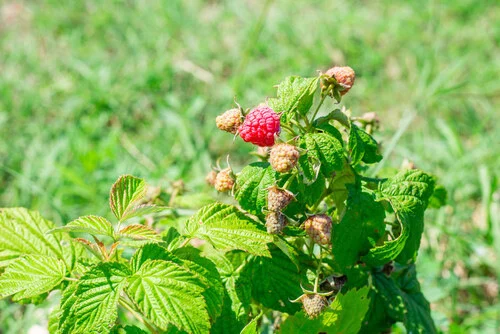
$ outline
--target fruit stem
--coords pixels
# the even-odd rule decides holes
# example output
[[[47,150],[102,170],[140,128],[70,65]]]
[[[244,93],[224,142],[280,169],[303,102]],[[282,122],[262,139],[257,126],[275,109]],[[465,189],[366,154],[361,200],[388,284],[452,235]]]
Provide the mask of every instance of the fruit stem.
[[[318,265],[316,273],[316,277],[314,285],[314,293],[316,293],[318,292],[319,280],[320,273],[322,262],[322,249],[320,246],[319,251],[319,258]]]
[[[318,113],[326,98],[326,95],[323,95],[318,105],[311,118],[311,121],[309,125],[308,124],[308,129],[310,129],[312,124]]]
[[[290,127],[289,126],[284,124],[280,124],[280,127],[284,128],[286,130],[293,136],[297,136],[296,132]]]

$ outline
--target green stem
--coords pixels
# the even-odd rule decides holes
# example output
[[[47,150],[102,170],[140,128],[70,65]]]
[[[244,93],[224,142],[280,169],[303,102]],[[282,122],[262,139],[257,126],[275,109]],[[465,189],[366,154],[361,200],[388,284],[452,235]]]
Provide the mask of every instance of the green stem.
[[[184,247],[193,239],[190,237],[188,238],[186,238],[179,247],[180,248]]]
[[[314,293],[316,293],[318,292],[319,280],[320,273],[322,262],[322,249],[320,246],[319,251],[319,258],[318,265],[316,273],[316,277],[314,285]]]
[[[382,183],[388,180],[387,178],[375,178],[367,177],[359,175],[358,175],[362,181],[374,183]]]
[[[284,129],[288,131],[292,136],[297,136],[297,134],[292,128],[285,124],[281,124],[280,126]]]
[[[147,327],[151,334],[152,333],[158,333],[156,329],[143,318],[135,309],[135,307],[126,300],[122,298],[119,299],[119,304],[129,311],[136,319],[146,327]]]
[[[311,120],[310,124],[313,124],[314,120],[316,117],[327,96],[326,95],[322,97],[318,105],[311,118]],[[310,130],[311,126],[311,125],[309,125],[308,127]]]
[[[78,279],[70,277],[64,277],[63,279],[68,281],[72,281],[73,282],[78,281]]]

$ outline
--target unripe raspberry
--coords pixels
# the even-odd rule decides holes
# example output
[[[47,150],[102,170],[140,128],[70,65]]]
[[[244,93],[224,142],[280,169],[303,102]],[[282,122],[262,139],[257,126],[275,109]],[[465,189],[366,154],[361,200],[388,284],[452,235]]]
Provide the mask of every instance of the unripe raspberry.
[[[290,203],[294,196],[291,192],[285,189],[280,189],[275,186],[268,189],[268,210],[276,212],[281,211]]]
[[[205,179],[206,183],[212,186],[216,185],[215,184],[216,178],[218,173],[213,170],[212,170],[206,175]]]
[[[214,186],[216,190],[220,192],[224,192],[232,190],[235,181],[232,175],[232,172],[230,168],[226,168],[218,173],[215,180]]]
[[[270,212],[266,217],[266,224],[267,232],[270,234],[280,234],[283,230],[286,224],[286,218],[282,213],[278,212]]]
[[[219,129],[227,132],[235,134],[238,130],[242,123],[242,114],[239,108],[231,109],[216,117],[216,124]]]
[[[322,312],[328,305],[328,301],[327,301],[326,297],[322,296],[318,294],[304,294],[301,299],[305,313],[312,319],[318,317]]]
[[[350,89],[353,85],[355,80],[355,73],[352,68],[347,66],[343,67],[336,66],[326,71],[326,75],[335,79],[338,83],[342,85],[342,87],[339,91],[341,95],[345,95]]]
[[[274,145],[275,139],[275,135],[279,133],[280,129],[280,116],[272,109],[266,106],[258,106],[251,111],[246,117],[239,129],[239,134],[244,141],[249,142],[262,147]]]
[[[320,215],[315,215],[308,218],[304,223],[304,227],[307,233],[315,242],[319,244],[326,245],[330,244],[331,240],[332,219],[328,216],[324,214],[318,214]]]
[[[281,143],[274,146],[271,150],[270,154],[269,161],[273,169],[280,173],[284,173],[288,172],[293,169],[296,165],[299,158],[300,154],[296,147],[290,144],[285,143]]]

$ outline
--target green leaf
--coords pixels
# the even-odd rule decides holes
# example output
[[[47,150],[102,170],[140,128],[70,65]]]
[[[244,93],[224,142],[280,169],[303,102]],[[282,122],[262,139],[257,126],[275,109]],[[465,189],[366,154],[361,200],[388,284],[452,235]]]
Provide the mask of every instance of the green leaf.
[[[436,185],[433,193],[429,200],[429,207],[438,209],[439,208],[443,207],[447,202],[447,190],[441,185]]]
[[[241,334],[259,334],[260,332],[258,329],[258,323],[263,313],[261,312],[258,316],[253,319],[252,320],[252,321],[245,326],[240,333]]]
[[[331,333],[354,334],[359,332],[361,328],[363,319],[369,308],[370,302],[368,298],[369,288],[365,287],[358,290],[352,289],[343,294],[338,294],[330,306],[324,310],[318,319],[309,319],[304,311],[299,312],[294,315],[287,318],[281,326],[281,333]]]
[[[41,217],[40,213],[22,208],[9,208],[0,210],[0,268],[5,266],[20,256],[25,255],[44,255],[53,257],[64,260],[68,269],[73,268],[76,260],[75,254],[82,249],[72,244],[69,236],[64,234],[55,235],[46,233],[55,227],[53,223]]]
[[[143,199],[146,193],[146,185],[143,179],[137,178],[130,175],[123,175],[112,186],[110,193],[110,208],[118,220],[123,221],[134,216],[134,211],[137,210],[140,200]]]
[[[121,229],[118,233],[119,237],[128,238],[136,240],[157,241],[157,242],[161,241],[161,236],[153,229],[147,226],[139,224],[132,224]]]
[[[92,235],[103,235],[113,237],[114,233],[113,228],[111,224],[106,218],[98,216],[88,215],[90,216],[84,216],[72,221],[64,226],[55,228],[49,231],[50,233],[59,232],[69,232],[88,233]]]
[[[408,238],[403,249],[396,260],[401,263],[406,263],[410,261],[414,261],[417,255],[424,226],[424,212],[428,205],[428,201],[434,190],[435,181],[433,177],[419,170],[407,170],[399,173],[395,176],[384,183],[381,190],[382,196],[390,202],[398,219],[408,231]]]
[[[210,317],[213,319],[217,318],[221,313],[223,302],[224,289],[220,275],[215,264],[210,260],[200,255],[200,250],[192,247],[184,247],[177,250],[174,254],[184,261],[184,265],[193,272],[198,274],[208,287],[203,295],[207,304],[207,309]]]
[[[278,311],[292,314],[300,309],[300,305],[289,302],[302,294],[300,286],[301,282],[307,282],[307,277],[305,273],[306,268],[300,268],[304,270],[300,272],[288,256],[278,249],[273,247],[271,251],[271,257],[257,257],[253,259],[249,268],[251,271],[251,278],[253,282],[258,282],[258,284],[254,284],[252,288],[252,294],[253,298],[264,306]]]
[[[239,333],[248,321],[248,314],[250,313],[251,295],[251,290],[252,282],[248,271],[242,270],[240,266],[245,266],[246,257],[246,253],[232,251],[223,255],[216,252],[211,252],[207,255],[215,263],[220,274],[225,288],[224,295],[222,313],[217,319],[212,327],[211,333]]]
[[[145,316],[161,329],[166,330],[169,324],[172,324],[180,329],[192,333],[205,333],[209,331],[210,324],[207,310],[207,306],[202,294],[207,288],[199,278],[187,269],[173,262],[158,260],[147,260],[128,280],[127,293]]]
[[[301,138],[299,142],[300,147],[306,150],[306,153],[299,158],[299,164],[305,176],[308,180],[316,180],[316,171],[319,165],[320,170],[328,179],[333,172],[342,170],[345,160],[342,145],[336,138],[326,133],[308,133]]]
[[[268,188],[275,184],[276,180],[276,173],[267,162],[256,162],[244,167],[240,174],[238,176],[236,182],[236,189],[235,198],[243,209],[258,215],[262,214],[262,209],[267,207],[267,200]]]
[[[354,171],[351,166],[346,163],[346,165],[342,171],[336,174],[330,186],[332,193],[332,197],[338,214],[342,215],[345,208],[345,202],[348,197],[348,192],[347,185],[354,184],[356,180]]]
[[[66,273],[66,267],[63,261],[56,258],[44,255],[28,255],[13,262],[6,268],[4,273],[0,277],[0,299],[14,294],[13,300],[17,301],[24,298],[30,298],[44,293],[50,291],[61,283]]]
[[[421,292],[414,264],[402,269],[400,272],[393,273],[394,279],[382,273],[378,273],[373,275],[374,288],[378,297],[384,301],[387,317],[394,322],[399,321],[403,322],[409,334],[410,333],[437,333],[435,326],[430,313],[430,305]]]
[[[304,78],[297,76],[290,76],[278,85],[277,98],[268,99],[267,103],[272,109],[278,113],[283,113],[282,117],[282,121],[286,122],[290,120],[294,112],[304,115],[309,111],[313,103],[314,94],[317,88],[318,81],[318,77],[310,78]]]
[[[82,276],[75,287],[69,288],[63,295],[61,302],[61,314],[59,328],[62,333],[87,333],[91,332],[108,333],[112,328],[117,317],[117,303],[121,293],[126,284],[126,279],[130,274],[129,269],[123,264],[113,262],[99,263]]]
[[[346,211],[340,222],[332,226],[332,251],[334,258],[334,263],[338,266],[334,269],[341,273],[347,268],[353,265],[358,261],[360,256],[365,255],[376,243],[379,238],[384,234],[385,228],[384,220],[385,216],[384,208],[380,203],[375,201],[375,196],[371,193],[365,191],[353,185],[348,185],[349,192]]]
[[[382,159],[382,155],[378,151],[378,146],[377,142],[373,138],[373,137],[357,126],[353,123],[351,123],[349,139],[349,150],[351,154],[351,160],[353,165],[357,165],[358,163],[362,161],[369,164],[378,162]]]
[[[263,227],[237,209],[236,207],[230,205],[219,203],[215,203],[204,207],[188,220],[185,227],[188,237],[203,239],[210,243],[215,248],[225,251],[239,249],[255,255],[269,256],[267,244],[273,240],[271,235],[267,234]]]

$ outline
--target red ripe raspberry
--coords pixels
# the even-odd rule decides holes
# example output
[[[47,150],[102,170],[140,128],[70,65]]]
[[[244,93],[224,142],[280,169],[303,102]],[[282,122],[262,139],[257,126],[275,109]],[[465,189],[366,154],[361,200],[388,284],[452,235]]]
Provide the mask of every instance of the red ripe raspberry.
[[[262,147],[270,146],[274,145],[275,139],[275,134],[279,133],[280,129],[280,116],[272,109],[266,106],[260,106],[253,109],[246,117],[239,129],[239,134],[244,141],[249,142]]]
[[[325,297],[318,294],[304,294],[301,299],[305,313],[309,316],[309,318],[313,319],[319,316],[322,312],[328,305],[328,301]]]
[[[331,239],[332,219],[328,216],[324,214],[320,214],[309,217],[305,222],[304,227],[307,233],[316,243],[324,245],[328,245],[330,243]]]
[[[329,76],[334,78],[339,84],[343,85],[343,89],[340,89],[340,94],[345,95],[350,89],[353,85],[355,80],[355,73],[352,68],[347,66],[343,67],[336,66],[327,70],[325,74]]]

